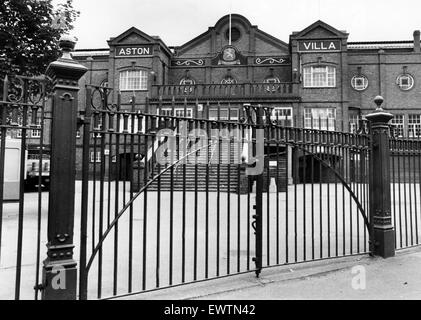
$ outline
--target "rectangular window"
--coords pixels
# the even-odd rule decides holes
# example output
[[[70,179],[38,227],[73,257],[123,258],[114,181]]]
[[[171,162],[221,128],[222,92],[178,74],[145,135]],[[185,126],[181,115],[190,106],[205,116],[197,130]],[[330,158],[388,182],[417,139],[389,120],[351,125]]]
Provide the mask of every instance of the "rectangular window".
[[[230,116],[230,120],[233,121],[237,121],[239,118],[239,110],[237,109],[231,109],[229,110]]]
[[[225,108],[221,108],[219,114],[219,120],[228,120],[229,118],[229,110]]]
[[[172,109],[170,108],[161,108],[159,111],[159,115],[166,116],[172,116]]]
[[[355,114],[349,114],[349,132],[354,133],[358,132],[360,119],[359,115],[354,113]]]
[[[219,111],[219,119],[218,116],[218,109],[214,108],[210,109],[209,110],[209,120],[213,120],[217,121],[218,120],[222,120],[237,121],[239,118],[239,110],[236,108],[220,108]]]
[[[179,117],[193,118],[193,109],[191,108],[175,108],[174,111],[174,116]]]
[[[90,162],[94,162],[99,163],[101,162],[101,151],[97,151],[95,152],[91,151],[90,154]]]
[[[304,111],[304,124],[305,128],[324,130],[334,131],[336,122],[336,108],[305,108]]]
[[[218,120],[218,109],[209,109],[209,120]]]
[[[336,87],[336,68],[329,66],[311,66],[309,67],[303,67],[303,73],[304,87],[308,88],[315,87]]]
[[[278,125],[289,127],[292,127],[293,125],[292,108],[286,107],[275,107],[272,112],[271,116],[271,120],[276,120]]]
[[[16,131],[16,138],[22,138],[22,129],[15,129]],[[32,130],[26,130],[26,138],[29,138],[30,137],[30,133],[28,133]]]
[[[421,115],[411,114],[409,115],[408,116],[408,136],[411,137],[420,137],[421,135]]]
[[[31,137],[34,138],[40,138],[41,136],[41,130],[39,130],[33,129],[35,130],[31,130]],[[36,127],[41,129],[41,119],[42,121],[41,117],[38,117],[37,122],[37,123]]]
[[[102,136],[102,134],[98,132],[94,132],[93,134],[92,132],[92,138],[101,138]],[[102,129],[102,124],[100,123],[95,129],[94,127],[94,131],[101,131]]]
[[[41,130],[31,130],[31,137],[34,138],[40,138],[41,136]]]
[[[394,115],[390,123],[393,125],[394,129],[394,133],[396,136],[403,137],[404,133],[404,115]]]
[[[145,90],[147,90],[148,74],[148,72],[144,70],[128,70],[120,72],[120,90],[122,91]]]

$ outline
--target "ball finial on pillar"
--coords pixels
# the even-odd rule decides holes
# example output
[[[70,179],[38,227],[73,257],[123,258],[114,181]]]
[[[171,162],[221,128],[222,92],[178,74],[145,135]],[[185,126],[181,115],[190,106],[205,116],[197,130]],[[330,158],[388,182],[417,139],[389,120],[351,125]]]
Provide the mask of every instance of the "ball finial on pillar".
[[[67,59],[71,59],[70,52],[72,52],[74,49],[76,44],[76,40],[75,38],[71,36],[66,34],[67,35],[62,35],[59,40],[59,46],[61,50],[62,54],[62,56],[61,58]]]
[[[375,103],[377,107],[376,110],[384,110],[381,107],[382,103],[383,105],[384,99],[382,96],[379,95],[375,97],[374,100]]]

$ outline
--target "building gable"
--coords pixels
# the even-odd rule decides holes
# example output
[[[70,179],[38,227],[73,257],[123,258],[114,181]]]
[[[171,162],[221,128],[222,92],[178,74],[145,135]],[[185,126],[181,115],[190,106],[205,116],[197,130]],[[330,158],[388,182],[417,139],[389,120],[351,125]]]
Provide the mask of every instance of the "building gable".
[[[297,39],[309,39],[313,38],[317,39],[330,38],[347,38],[348,36],[347,32],[340,31],[320,20],[319,20],[314,23],[303,30],[298,32],[293,32],[291,37]]]
[[[231,27],[238,30],[241,38],[237,41],[233,38],[232,45],[245,55],[252,55],[268,53],[270,54],[285,55],[289,53],[289,45],[286,43],[258,29],[258,27],[251,24],[248,19],[241,15],[237,14],[231,14]],[[176,55],[181,58],[186,57],[203,57],[207,56],[212,57],[221,52],[223,48],[229,44],[228,36],[227,36],[230,24],[230,15],[227,15],[218,20],[214,27],[210,27],[207,31],[181,46],[176,48]]]
[[[118,36],[114,38],[111,38],[108,42],[110,46],[113,45],[130,45],[137,44],[152,43],[156,41],[154,38],[134,27],[132,27]]]

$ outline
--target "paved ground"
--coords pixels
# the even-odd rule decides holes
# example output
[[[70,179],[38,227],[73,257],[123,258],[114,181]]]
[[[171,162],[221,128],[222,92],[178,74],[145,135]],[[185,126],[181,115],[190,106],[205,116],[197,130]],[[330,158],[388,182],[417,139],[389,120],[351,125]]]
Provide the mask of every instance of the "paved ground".
[[[329,299],[333,300],[350,299],[375,300],[406,299],[417,300],[421,299],[421,247],[398,251],[395,257],[387,259],[366,257],[368,256],[340,258],[297,265],[280,267],[263,270],[261,277],[257,279],[251,274],[245,274],[223,279],[143,294],[125,297],[119,299],[159,299],[228,300],[261,300],[306,299],[322,300]],[[362,284],[360,276],[364,275],[361,270],[365,270],[365,288],[357,290],[353,288],[353,283]]]

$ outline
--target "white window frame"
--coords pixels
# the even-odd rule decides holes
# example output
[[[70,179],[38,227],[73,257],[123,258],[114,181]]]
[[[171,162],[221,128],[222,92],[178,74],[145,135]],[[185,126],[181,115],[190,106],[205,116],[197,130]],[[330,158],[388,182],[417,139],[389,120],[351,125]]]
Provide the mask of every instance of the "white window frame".
[[[360,119],[359,115],[357,114],[350,114],[349,117],[348,121],[349,127],[349,132],[351,133],[355,133],[357,132]]]
[[[366,76],[362,75],[355,75],[351,80],[351,85],[354,90],[359,91],[364,91],[368,86],[368,79]],[[361,85],[360,83],[359,85],[358,81],[362,81]]]
[[[336,117],[336,109],[331,107],[325,108],[304,108],[304,127],[307,129],[314,129],[331,131],[335,131]],[[323,112],[325,115],[323,118],[321,115]]]
[[[209,111],[209,119],[207,120],[218,121],[238,121],[239,117],[239,109],[235,108],[228,108],[221,107],[219,113],[219,119],[218,116],[218,108],[210,108]],[[216,113],[215,117],[210,115],[211,111]],[[226,114],[225,116],[221,115],[222,111]],[[236,113],[235,114],[235,115],[232,114]]]
[[[139,69],[133,70],[126,70],[120,71],[120,91],[146,91],[148,88],[148,71]]]
[[[31,138],[41,138],[41,127],[42,129],[41,122],[42,121],[41,117],[38,117],[37,122],[37,123],[36,127],[40,129],[32,129],[31,132]]]
[[[159,109],[157,114],[161,116],[172,116],[173,112],[171,111],[174,109],[170,108],[161,108]]]
[[[403,137],[405,132],[404,127],[405,119],[405,115],[401,114],[395,114],[393,118],[391,119],[390,124],[396,127],[398,129],[394,129],[397,130],[398,134],[399,137]]]
[[[174,116],[176,117],[180,117],[193,118],[193,108],[174,108]],[[177,115],[178,111],[179,112],[182,111],[182,115]],[[187,116],[184,115],[184,109],[187,113]],[[190,116],[189,114],[190,112]]]
[[[421,114],[409,114],[408,116],[407,123],[408,137],[421,137]]]
[[[101,151],[95,151],[97,152],[91,151],[90,154],[90,162],[92,163],[96,162],[94,163],[101,163]]]
[[[277,120],[279,125],[281,125],[287,127],[292,127],[293,125],[293,112],[292,107],[274,107],[271,114],[270,119],[273,120]],[[283,114],[287,111],[290,114],[288,115]],[[284,124],[288,121],[291,123],[288,125]]]
[[[32,130],[31,131],[31,138],[41,138],[41,129],[37,130],[39,129],[34,129]],[[40,128],[42,127],[40,126],[36,126]]]
[[[16,138],[22,138],[22,130],[24,129],[16,129]],[[30,136],[30,131],[33,131],[28,129],[26,131],[26,138],[29,138]]]
[[[336,67],[332,66],[307,66],[303,68],[303,84],[304,88],[332,88],[336,87]]]
[[[406,91],[407,91],[413,88],[415,81],[413,77],[409,74],[401,74],[397,77],[396,82],[397,84],[401,90]],[[405,80],[409,81],[407,82],[409,83],[404,83]]]
[[[95,138],[100,138],[102,137],[102,133],[98,132],[92,132],[92,138],[97,139]],[[101,131],[102,129],[102,123],[99,123],[98,126],[98,128],[95,128],[96,130]]]

